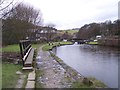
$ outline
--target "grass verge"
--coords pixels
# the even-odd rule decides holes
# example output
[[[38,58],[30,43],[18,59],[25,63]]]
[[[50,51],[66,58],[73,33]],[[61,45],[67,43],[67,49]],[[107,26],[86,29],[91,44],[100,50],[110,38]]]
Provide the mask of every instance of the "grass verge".
[[[71,42],[66,42],[62,41],[64,42],[54,42],[49,45],[50,44],[45,44],[42,49],[45,51],[49,51],[50,50],[54,47],[64,45],[69,45],[73,43]]]
[[[39,88],[43,88],[43,87],[40,81],[40,77],[44,76],[43,75],[43,71],[41,70],[36,70],[36,81],[35,85],[36,83],[35,87],[36,89]]]
[[[88,77],[89,80],[93,82],[93,84],[91,85],[85,85],[84,83],[77,81],[72,84],[72,88],[105,88],[106,86],[104,83],[92,77]]]
[[[94,81],[93,87],[102,87],[103,88],[107,86],[102,82],[93,77],[88,77],[88,79],[92,81],[93,83]]]
[[[19,75],[16,75],[16,71],[20,70],[21,72],[22,68],[22,65],[15,65],[11,63],[3,62],[2,65],[2,82],[3,80],[2,84],[2,88],[14,88],[19,78]],[[13,45],[9,45],[5,47],[2,48],[2,52],[10,52],[8,53],[16,52],[16,53],[20,51],[19,49],[19,45],[17,44]],[[37,51],[42,44],[32,44],[32,47],[37,49]],[[23,89],[25,87],[27,79],[27,77],[26,77],[23,85]],[[36,50],[34,57],[34,68],[35,66],[35,60],[37,52]],[[26,74],[24,75],[28,76],[28,73],[30,73],[25,71],[21,73]],[[6,61],[4,60],[3,60],[1,61]]]
[[[21,70],[22,66],[23,65],[17,65],[10,63],[3,62],[2,65],[2,88],[14,88],[16,84],[18,79],[19,79],[19,75],[16,75],[16,71]]]
[[[32,47],[37,49],[38,51],[39,47],[40,47],[44,44],[32,44]]]
[[[2,52],[19,52],[20,51],[19,46],[18,44],[13,44],[15,45],[9,45],[2,48]]]
[[[88,44],[93,45],[98,45],[98,42],[88,42]]]
[[[94,88],[91,86],[89,86],[82,83],[82,82],[77,81],[72,83],[72,88],[84,88],[82,89],[87,88]]]
[[[9,45],[2,48],[0,48],[0,52],[20,52],[19,44],[15,44],[13,45]],[[32,44],[32,47],[37,49],[43,44]]]

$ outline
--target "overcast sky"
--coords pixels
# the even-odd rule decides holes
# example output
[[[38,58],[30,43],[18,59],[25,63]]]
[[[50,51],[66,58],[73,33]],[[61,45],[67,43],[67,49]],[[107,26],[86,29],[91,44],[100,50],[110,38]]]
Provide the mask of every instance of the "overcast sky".
[[[79,28],[85,24],[88,24],[94,22],[103,22],[107,20],[111,20],[113,21],[117,19],[118,17],[118,4],[119,0],[24,0],[24,2],[32,5],[36,8],[41,10],[43,16],[44,22],[45,24],[50,23],[51,23],[55,24],[57,29],[66,29],[75,28]]]

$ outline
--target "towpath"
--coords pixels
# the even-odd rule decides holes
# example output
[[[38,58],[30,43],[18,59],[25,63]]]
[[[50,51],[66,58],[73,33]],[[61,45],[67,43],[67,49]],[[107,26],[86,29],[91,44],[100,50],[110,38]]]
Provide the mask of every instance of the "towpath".
[[[70,79],[68,74],[67,74],[65,69],[60,65],[59,64],[53,57],[51,57],[50,53],[48,51],[44,51],[43,52],[42,47],[40,47],[37,57],[37,69],[41,71],[42,71],[42,76],[37,77],[37,81],[42,84],[43,88],[70,88],[72,83],[72,80]]]

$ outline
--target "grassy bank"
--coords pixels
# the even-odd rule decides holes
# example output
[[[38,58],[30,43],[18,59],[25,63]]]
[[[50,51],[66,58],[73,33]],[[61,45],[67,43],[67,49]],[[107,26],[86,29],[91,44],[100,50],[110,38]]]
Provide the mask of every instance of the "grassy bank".
[[[18,44],[13,44],[15,45],[9,45],[2,48],[2,52],[19,52],[20,51],[19,46]]]
[[[12,63],[8,63],[6,59],[3,59],[5,60],[1,60],[3,61],[2,66],[2,88],[14,88],[15,87],[17,82],[19,78],[19,75],[16,75],[16,73],[18,70],[21,71],[23,66],[21,65],[16,65]],[[14,51],[15,54],[19,52],[20,52],[19,47],[19,45],[17,44],[13,44],[15,45],[9,45],[5,47],[4,46],[1,50],[1,52],[10,54],[11,55]],[[38,49],[41,45],[42,44],[32,44],[32,47]],[[21,72],[25,75],[28,75],[28,72],[24,71],[26,72]],[[26,77],[25,80],[23,87],[25,86],[27,79]],[[34,60],[36,57],[36,53],[35,51]],[[6,57],[8,57],[7,55]]]
[[[16,65],[11,63],[7,63],[3,62],[2,65],[2,88],[14,88],[16,84],[18,79],[19,79],[19,76],[17,75],[16,74],[17,71],[22,69],[22,65]]]
[[[38,51],[39,47],[40,47],[44,44],[32,44],[32,47],[37,49]]]
[[[0,48],[0,51],[5,52],[20,52],[19,44],[15,44],[13,45],[9,45],[2,48]],[[37,49],[43,44],[32,44],[33,49],[34,48],[38,48]]]
[[[49,51],[50,50],[54,47],[64,45],[69,45],[73,43],[71,42],[66,42],[62,41],[64,42],[56,42],[50,43],[50,46],[49,44],[45,44],[42,49],[45,51]]]
[[[73,34],[78,32],[80,30],[59,30],[57,31],[62,34],[66,33],[66,31],[69,32],[67,33],[73,35]]]
[[[89,42],[86,44],[94,45],[98,45],[98,42]]]

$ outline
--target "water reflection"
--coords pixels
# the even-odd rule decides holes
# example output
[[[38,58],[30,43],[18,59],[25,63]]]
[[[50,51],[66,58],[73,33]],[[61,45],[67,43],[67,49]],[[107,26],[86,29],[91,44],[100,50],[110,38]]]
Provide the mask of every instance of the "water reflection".
[[[53,50],[56,54],[58,56],[66,63],[75,69],[83,75],[86,76],[90,76],[95,77],[99,80],[103,81],[106,85],[112,88],[117,88],[118,86],[118,58],[120,53],[117,48],[106,47],[102,46],[92,45],[65,45],[67,46],[63,46],[57,47],[57,48]]]

